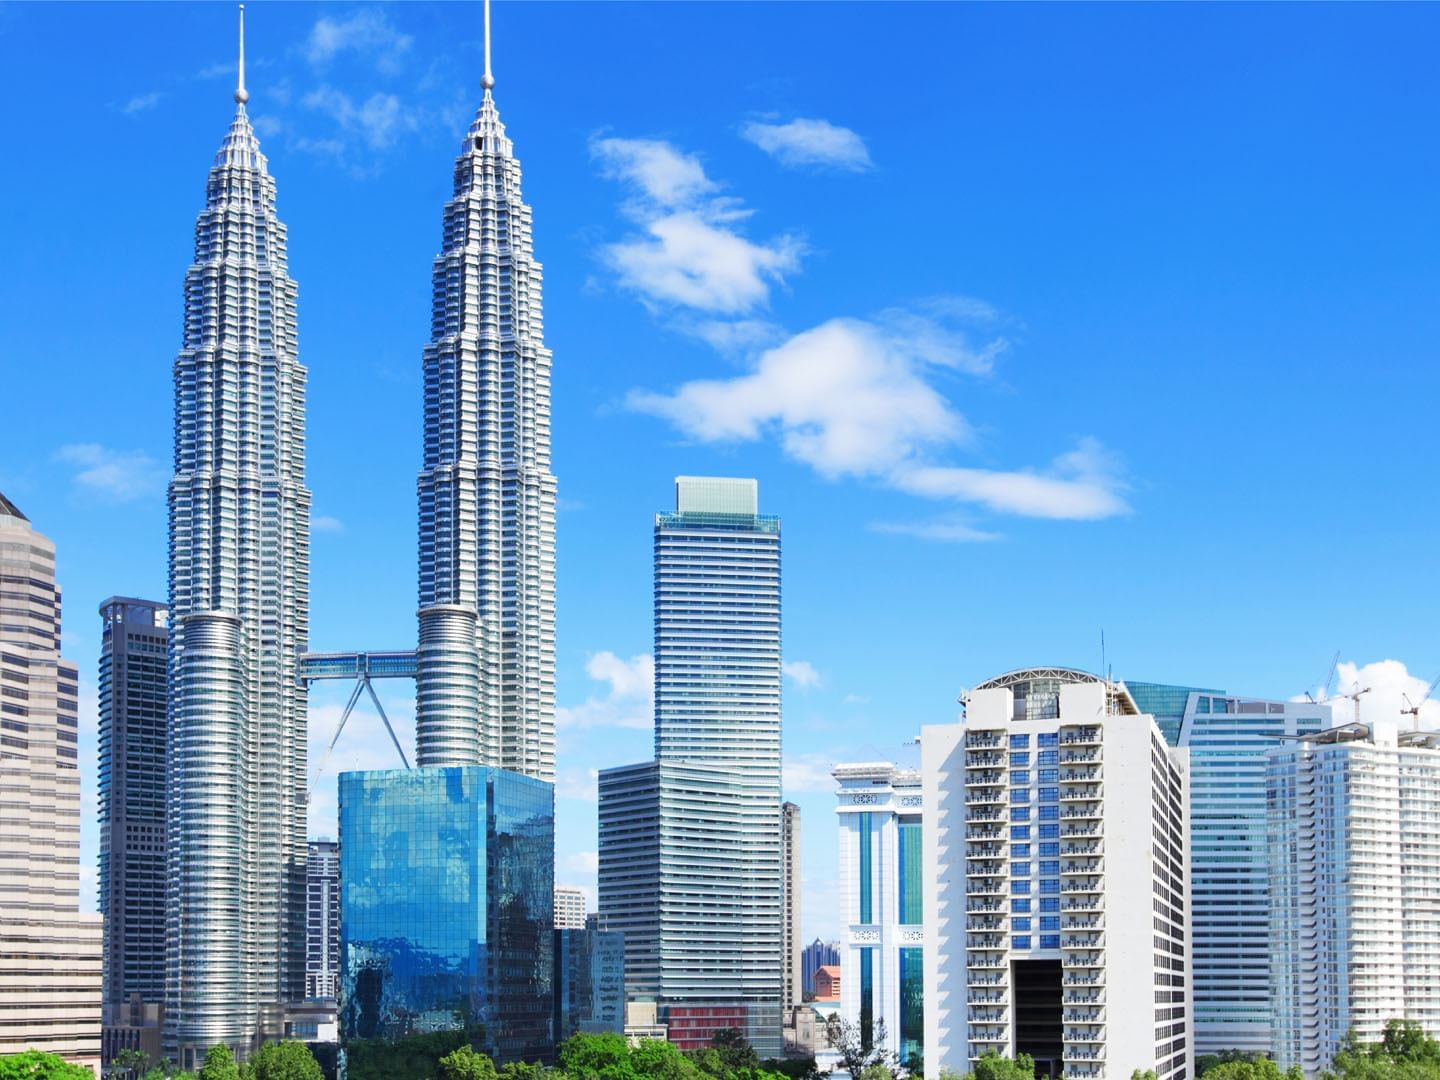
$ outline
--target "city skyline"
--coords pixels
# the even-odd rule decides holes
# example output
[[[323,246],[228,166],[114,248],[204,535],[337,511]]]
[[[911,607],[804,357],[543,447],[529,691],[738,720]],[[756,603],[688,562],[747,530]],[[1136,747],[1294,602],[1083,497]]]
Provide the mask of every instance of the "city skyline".
[[[1116,673],[1287,696],[1317,684],[1336,646],[1351,660],[1409,659],[1426,682],[1440,645],[1413,593],[1432,567],[1419,429],[1392,420],[1436,378],[1415,343],[1436,338],[1420,299],[1399,288],[1435,215],[1418,194],[1435,166],[1433,149],[1379,146],[1387,130],[1423,131],[1429,106],[1400,101],[1408,47],[1356,105],[1295,103],[1282,79],[1305,85],[1363,24],[1344,12],[1314,13],[1315,55],[1283,58],[1271,74],[1234,73],[1296,24],[1279,12],[1252,16],[1250,41],[1216,43],[1239,15],[1187,12],[1197,40],[1157,46],[1188,73],[1203,51],[1225,77],[1213,105],[1163,82],[1161,98],[1185,119],[1172,137],[1150,126],[1125,162],[1150,169],[1129,182],[1097,152],[1058,201],[1077,218],[1050,239],[1016,228],[1054,193],[1066,106],[1058,90],[1071,70],[1057,40],[1073,14],[1042,24],[1024,12],[898,11],[879,23],[863,95],[851,66],[821,55],[863,19],[842,9],[801,56],[774,46],[795,13],[749,8],[759,46],[738,81],[703,57],[691,72],[635,46],[646,32],[713,32],[734,20],[716,9],[574,12],[563,28],[518,4],[499,9],[507,115],[523,130],[531,199],[544,216],[550,340],[557,342],[557,448],[569,500],[561,520],[561,879],[576,879],[593,850],[593,770],[641,758],[649,738],[646,548],[641,521],[657,484],[680,472],[759,476],[791,533],[787,606],[788,795],[821,823],[833,798],[825,760],[894,756],[923,724],[950,721],[961,686],[1041,653],[1097,670],[1102,620]],[[413,502],[420,347],[426,336],[424,269],[436,249],[435,177],[453,155],[453,126],[406,114],[435,60],[442,88],[469,102],[480,70],[478,10],[342,8],[312,16],[264,6],[252,10],[253,111],[278,125],[266,139],[287,222],[305,230],[300,352],[314,374],[312,454],[318,454],[316,649],[413,640]],[[96,16],[74,30],[79,61],[64,85],[22,63],[0,78],[34,80],[54,134],[19,116],[12,142],[41,157],[82,107],[102,116],[96,151],[146,153],[146,194],[118,221],[86,221],[102,251],[124,250],[127,268],[98,293],[96,325],[53,337],[49,290],[66,279],[38,232],[68,252],[78,238],[21,176],[3,181],[38,222],[14,241],[27,274],[3,287],[3,370],[25,400],[46,400],[32,366],[68,365],[76,378],[65,409],[17,416],[0,452],[0,484],[55,539],[72,610],[91,610],[109,594],[158,595],[163,576],[163,482],[177,271],[203,162],[225,113],[229,76],[201,77],[140,41],[184,39],[221,67],[232,49],[229,13],[185,8]],[[1062,456],[1095,432],[1126,461],[1128,490],[1100,486],[1130,510],[1092,523],[976,511],[966,521],[844,464],[844,420],[803,401],[778,419],[736,407],[716,444],[688,411],[696,378],[730,385],[747,364],[743,335],[782,332],[772,362],[804,362],[807,348],[918,325],[920,301],[942,294],[986,297],[992,308],[968,307],[965,363],[996,372],[972,379],[888,353],[920,385],[964,405],[977,440],[945,461],[1006,474]],[[982,87],[987,60],[943,85],[974,112],[954,121],[922,104],[895,57],[927,19],[962,38],[1027,43],[1021,75],[1055,63],[1029,99]],[[1276,211],[1264,183],[1283,183],[1289,201],[1314,207],[1339,184],[1376,184],[1408,222],[1404,235],[1315,217],[1281,216],[1247,245],[1216,254],[1179,212],[1227,225],[1241,212]],[[1140,200],[1147,227],[1122,230],[1132,256],[1155,231],[1188,255],[1187,276],[1140,283],[1120,256],[1094,269],[1111,290],[1076,289],[1076,269],[1055,258],[1084,230],[1116,225],[1115,198],[1137,197],[1147,178],[1177,198]],[[1006,121],[1050,135],[1057,157],[1028,152],[1043,181],[1006,199],[956,152],[965,198],[905,179],[932,160],[913,141],[993,151]],[[745,273],[716,280],[657,276],[657,250],[626,235],[661,236],[681,220],[745,242]],[[1114,110],[1097,118],[1100,146],[1115,149],[1146,109],[1110,98],[1156,61],[1131,58],[1080,97]],[[855,221],[853,204],[887,207],[894,189],[937,220],[932,235],[902,239],[901,259],[866,265],[881,236],[916,220]],[[372,717],[357,715],[315,791],[321,805],[341,768],[393,763],[387,738]],[[1204,170],[1169,179],[1192,160],[1242,149],[1259,207]],[[82,759],[93,799],[95,636],[69,649],[89,690]],[[1043,630],[1020,619],[975,630],[974,613],[1001,604],[1065,609]],[[814,826],[804,842],[807,880],[834,877],[834,837]],[[1328,158],[1333,142],[1367,163],[1322,183],[1291,164]],[[798,134],[828,131],[828,169],[793,172]],[[1103,55],[1114,60],[1152,16],[1111,12],[1091,20],[1127,31]],[[316,690],[311,741],[328,742],[340,701]],[[1308,271],[1300,301],[1263,286],[1247,304],[1240,287]],[[1287,105],[1332,126],[1274,131],[1263,121]],[[1290,379],[1249,370],[1265,355],[1312,360]],[[14,11],[6,35],[46,34],[50,12]],[[333,242],[359,220],[385,259]],[[605,85],[608,101],[566,118],[585,85]],[[1390,28],[1430,23],[1424,11],[1372,16]],[[1372,374],[1351,391],[1349,361],[1364,347]],[[578,66],[558,85],[541,43]],[[1171,402],[1163,419],[1136,410],[1142,391]],[[738,359],[713,356],[696,334],[740,345]],[[834,933],[810,901],[802,936]],[[1231,117],[1241,87],[1270,108]],[[731,197],[757,211],[743,226],[724,216]],[[1357,488],[1384,511],[1344,513]],[[99,519],[133,514],[97,547]],[[104,422],[118,402],[133,418],[119,429]],[[1096,345],[1107,315],[1126,332]],[[657,187],[657,166],[674,166],[673,187]],[[835,632],[858,614],[871,633]],[[95,868],[92,812],[83,867]],[[1180,582],[1216,599],[1213,615]],[[893,129],[884,108],[913,107]],[[689,117],[668,99],[703,101]],[[829,129],[787,126],[822,116]]]

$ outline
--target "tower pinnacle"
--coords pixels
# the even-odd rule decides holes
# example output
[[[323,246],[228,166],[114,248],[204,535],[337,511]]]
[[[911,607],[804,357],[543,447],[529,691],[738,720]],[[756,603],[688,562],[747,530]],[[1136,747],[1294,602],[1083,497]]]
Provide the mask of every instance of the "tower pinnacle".
[[[491,31],[490,0],[483,0],[484,18],[484,73],[482,77],[482,88],[489,92],[495,85],[495,80],[492,73],[491,62]]]
[[[239,4],[239,32],[238,75],[237,84],[234,94],[234,99],[237,104],[242,105],[248,101],[249,95],[245,85],[244,19],[244,4]]]

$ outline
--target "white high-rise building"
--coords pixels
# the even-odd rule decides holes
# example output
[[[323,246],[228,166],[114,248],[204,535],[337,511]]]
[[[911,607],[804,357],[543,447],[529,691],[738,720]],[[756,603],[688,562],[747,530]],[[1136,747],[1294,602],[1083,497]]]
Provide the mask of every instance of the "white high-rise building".
[[[757,483],[748,479],[678,477],[675,509],[655,518],[655,761],[601,771],[599,782],[599,908],[608,928],[625,932],[627,993],[655,1001],[671,1041],[685,1048],[703,1047],[719,1028],[742,1029],[763,1059],[781,1054],[784,935],[781,818],[781,698],[780,521],[758,513]]]
[[[37,1048],[98,1069],[101,1055],[102,915],[80,912],[80,774],[78,770],[78,670],[61,656],[61,591],[55,580],[55,544],[34,528],[22,512],[0,492],[0,716],[0,938],[0,1057]]]
[[[1041,1075],[1123,1080],[1135,1070],[1155,1070],[1161,1080],[1182,1080],[1192,1074],[1186,751],[1170,748],[1152,716],[1142,714],[1124,685],[1069,668],[1019,670],[990,680],[966,694],[963,721],[922,730],[925,912],[925,1073],[968,1072],[985,1051],[1031,1054]]]
[[[183,344],[174,366],[175,404],[174,473],[169,490],[170,610],[167,899],[166,1047],[185,1069],[195,1069],[210,1046],[225,1042],[243,1059],[256,1040],[262,1006],[300,999],[304,990],[306,921],[306,690],[297,680],[298,659],[308,645],[310,496],[305,484],[305,372],[296,352],[296,284],[287,273],[286,228],[276,215],[276,187],[247,114],[242,40],[235,115],[208,177],[205,207],[197,218],[194,262],[186,274]]]
[[[542,269],[533,256],[531,208],[521,198],[521,169],[492,98],[487,7],[485,94],[454,166],[454,194],[444,211],[442,251],[433,261],[431,338],[424,351],[424,449],[419,483],[419,646],[417,652],[417,757],[419,766],[487,765],[554,782],[555,609],[555,478],[550,471],[551,353],[543,346]]]
[[[1221,691],[1127,680],[1126,686],[1142,711],[1153,715],[1171,744],[1185,748],[1189,753],[1192,962],[1195,1054],[1235,1049],[1266,1054],[1271,1048],[1269,916],[1269,871],[1266,826],[1266,756],[1280,738],[1313,733],[1330,726],[1331,710],[1328,705],[1234,696]]]
[[[875,1042],[880,1023],[884,1021],[884,1048],[912,1069],[924,1056],[924,926],[923,797],[920,771],[900,768],[889,762],[838,764],[832,774],[838,783],[839,865],[838,882],[843,939],[840,944],[842,1018],[857,1026],[865,1043]]]
[[[337,997],[340,962],[340,855],[338,842],[326,839],[311,839],[308,844],[307,875],[307,938],[305,998],[310,999],[332,999]]]
[[[556,885],[554,889],[554,929],[584,929],[586,925],[586,897],[583,889],[577,886]]]
[[[1270,884],[1270,946],[1272,955],[1273,1055],[1282,1068],[1298,1064],[1308,1077],[1328,1069],[1347,1032],[1352,1031],[1364,1042],[1378,1041],[1388,1019],[1407,1019],[1421,1024],[1432,1037],[1440,1037],[1440,756],[1440,736],[1433,732],[1396,734],[1351,724],[1282,744],[1271,752],[1267,771]]]
[[[788,801],[782,804],[782,854],[784,901],[783,922],[783,961],[784,983],[782,990],[782,1004],[787,1008],[802,1003],[801,976],[801,918],[802,896],[801,841],[801,811],[798,805]]]

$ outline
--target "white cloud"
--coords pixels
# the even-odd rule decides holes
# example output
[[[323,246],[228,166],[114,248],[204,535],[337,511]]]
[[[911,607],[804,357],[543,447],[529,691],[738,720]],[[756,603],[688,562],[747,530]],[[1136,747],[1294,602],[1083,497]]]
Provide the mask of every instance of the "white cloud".
[[[598,802],[598,769],[561,766],[557,771],[556,790],[556,797],[584,802],[594,803]]]
[[[153,91],[148,93],[137,95],[129,99],[125,104],[120,107],[122,112],[130,117],[155,108],[164,96],[162,92]]]
[[[690,437],[702,442],[746,442],[774,436],[788,455],[832,479],[848,476],[874,479],[911,494],[983,506],[995,512],[1053,519],[1096,519],[1127,513],[1117,460],[1094,439],[1085,439],[1043,469],[1002,470],[960,467],[935,462],[936,452],[969,441],[970,427],[935,383],[946,370],[985,374],[1009,344],[1000,336],[977,348],[953,322],[944,303],[930,303],[927,313],[891,310],[869,320],[837,317],[760,354],[750,372],[734,377],[692,381],[667,394],[636,390],[627,398],[631,408],[665,418]],[[890,528],[936,539],[987,539],[985,533],[967,533],[953,524]],[[970,302],[957,301],[947,309],[974,318],[985,315]]]
[[[312,532],[327,533],[345,533],[345,524],[339,519],[333,516],[321,515],[312,518],[311,523]]]
[[[321,17],[312,27],[306,51],[311,64],[324,65],[341,53],[349,51],[373,58],[380,70],[390,73],[398,70],[401,57],[410,50],[413,40],[410,35],[401,33],[391,24],[383,11],[375,7],[355,11],[345,18]]]
[[[1326,699],[1322,688],[1312,691],[1313,696],[1332,706],[1334,722],[1338,725],[1358,720],[1387,731],[1420,729],[1440,731],[1440,701],[1428,697],[1429,680],[1410,674],[1403,662],[1391,658],[1362,665],[1352,662],[1342,662],[1337,665],[1334,694]],[[1419,711],[1418,717],[1408,712],[1417,707]],[[1291,700],[1305,700],[1303,695]]]
[[[747,123],[741,131],[742,136],[787,167],[820,166],[855,171],[863,171],[873,167],[865,142],[856,132],[821,119],[798,118],[783,124],[756,122]]]
[[[326,84],[304,96],[302,103],[305,107],[329,116],[342,130],[359,136],[372,150],[382,150],[390,146],[402,134],[417,130],[420,125],[419,115],[404,105],[396,95],[377,91],[359,105],[347,94]],[[323,140],[326,145],[341,146],[335,140]]]
[[[895,473],[895,485],[913,494],[979,504],[997,512],[1044,518],[1076,520],[1098,519],[1129,513],[1129,507],[1119,493],[1122,487],[1115,457],[1092,438],[1085,438],[1074,449],[1057,457],[1045,471],[1004,471],[946,466],[908,466]]]
[[[783,788],[787,795],[798,793],[834,792],[836,785],[831,773],[835,763],[829,754],[822,753],[786,754],[782,764]]]
[[[343,705],[333,701],[312,704],[308,711],[309,796],[308,819],[309,836],[338,836],[338,775],[344,771],[400,769],[404,766],[368,695],[362,695],[332,752],[326,752],[343,712]],[[390,697],[383,685],[377,686],[385,711],[410,762],[414,764],[414,696]],[[323,684],[312,691],[312,698],[341,694],[348,697],[352,684]]]
[[[928,447],[959,441],[969,432],[963,419],[923,377],[925,359],[907,338],[888,335],[879,325],[855,319],[835,319],[797,335],[761,355],[752,373],[733,378],[691,381],[669,395],[637,391],[629,399],[633,408],[667,418],[689,436],[705,442],[754,441],[773,431],[789,454],[828,476],[876,474],[894,468]]]
[[[796,661],[783,661],[782,668],[784,675],[792,680],[800,689],[808,689],[820,686],[823,681],[822,675],[809,661],[798,660]]]
[[[653,724],[653,694],[654,672],[653,658],[647,654],[633,656],[627,661],[608,650],[590,656],[586,666],[587,673],[592,679],[610,684],[606,694],[589,696],[584,703],[573,706],[557,706],[556,721],[558,727],[588,728],[595,727],[650,728]]]
[[[649,302],[729,315],[743,315],[767,304],[772,286],[798,267],[803,245],[788,234],[760,244],[741,235],[736,225],[750,214],[735,199],[717,195],[718,185],[708,177],[698,159],[661,140],[606,138],[593,140],[590,148],[605,175],[632,185],[633,196],[623,209],[641,228],[643,233],[605,246],[602,255],[623,284]]]
[[[77,467],[73,482],[84,493],[112,503],[127,502],[157,494],[164,489],[164,472],[161,466],[144,452],[139,450],[121,451],[93,443],[64,445],[56,454],[57,460]]]
[[[879,521],[870,523],[869,527],[872,532],[897,535],[905,535],[933,542],[987,542],[999,539],[1000,534],[980,529],[959,520],[936,520],[932,521],[904,522]]]

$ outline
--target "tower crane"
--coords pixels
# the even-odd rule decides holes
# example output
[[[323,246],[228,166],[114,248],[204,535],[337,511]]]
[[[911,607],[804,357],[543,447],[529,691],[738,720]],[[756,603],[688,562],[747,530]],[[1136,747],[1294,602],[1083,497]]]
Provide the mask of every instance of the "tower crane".
[[[1418,701],[1412,702],[1409,696],[1402,693],[1402,697],[1405,702],[1406,707],[1401,710],[1401,715],[1408,715],[1412,717],[1414,726],[1418,728],[1419,724],[1419,715],[1422,707],[1435,691],[1440,682],[1440,674],[1430,683],[1426,691]]]

